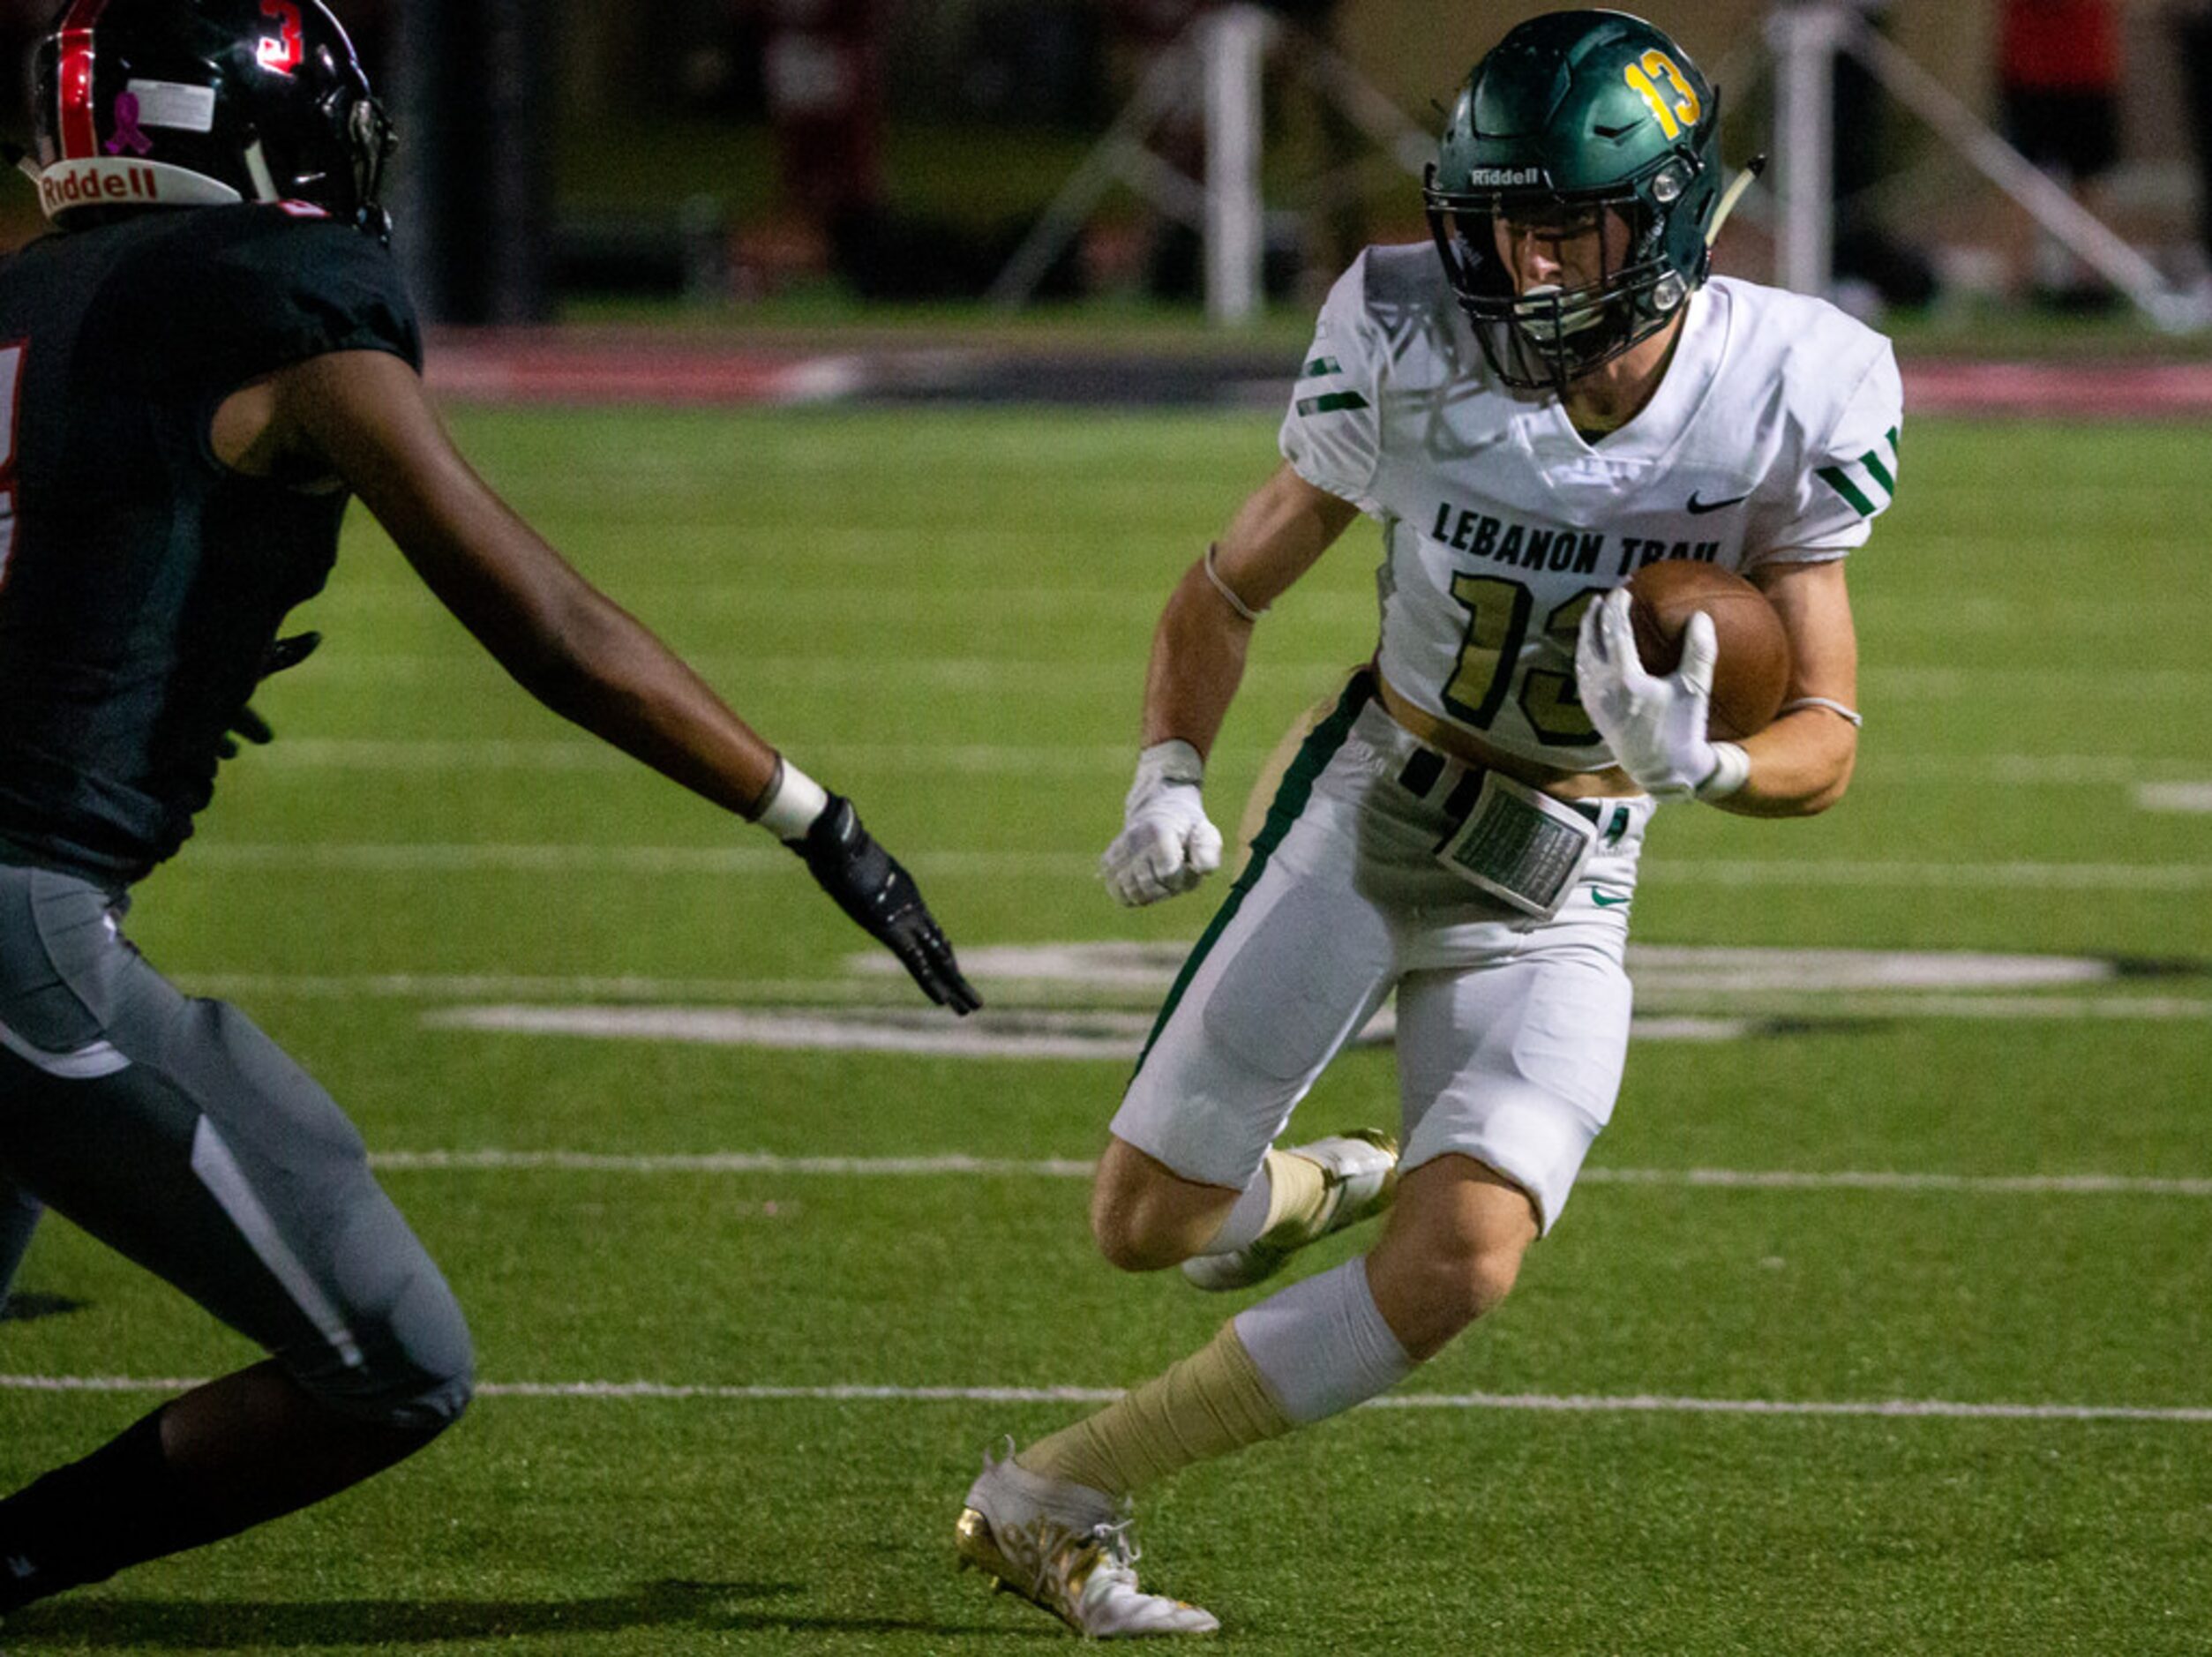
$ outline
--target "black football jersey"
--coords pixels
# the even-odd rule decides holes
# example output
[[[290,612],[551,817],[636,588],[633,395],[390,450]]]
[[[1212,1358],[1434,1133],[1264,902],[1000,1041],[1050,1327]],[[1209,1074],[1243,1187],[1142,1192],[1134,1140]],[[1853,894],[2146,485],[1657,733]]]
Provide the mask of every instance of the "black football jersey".
[[[210,451],[210,422],[227,395],[260,376],[326,352],[387,349],[420,366],[419,327],[392,256],[371,236],[296,204],[150,211],[89,230],[46,236],[0,263],[0,415],[8,416],[0,474],[0,859],[39,862],[116,886],[135,880],[177,848],[212,794],[221,743],[256,686],[264,655],[286,612],[322,589],[334,561],[346,495],[307,492],[230,472]]]

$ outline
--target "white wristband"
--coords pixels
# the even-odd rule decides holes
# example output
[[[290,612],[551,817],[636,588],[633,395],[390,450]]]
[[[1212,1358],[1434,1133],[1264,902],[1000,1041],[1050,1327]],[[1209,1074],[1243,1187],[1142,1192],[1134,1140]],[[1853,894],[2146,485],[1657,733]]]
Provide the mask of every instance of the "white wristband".
[[[753,820],[783,841],[802,838],[828,806],[828,791],[788,761],[779,756],[777,772]]]
[[[1751,761],[1743,747],[1733,742],[1721,741],[1712,744],[1715,762],[1713,771],[1694,789],[1695,798],[1713,803],[1736,794],[1749,780]]]
[[[1193,745],[1181,739],[1168,739],[1141,750],[1136,773],[1136,787],[1149,790],[1163,784],[1200,785],[1203,782],[1204,761]]]

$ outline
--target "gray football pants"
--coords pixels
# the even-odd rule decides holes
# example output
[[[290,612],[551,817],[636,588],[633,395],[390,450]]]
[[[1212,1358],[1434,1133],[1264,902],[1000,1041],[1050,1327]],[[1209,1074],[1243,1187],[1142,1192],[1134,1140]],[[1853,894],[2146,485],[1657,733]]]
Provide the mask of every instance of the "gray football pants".
[[[38,1202],[164,1278],[274,1356],[309,1393],[347,1414],[431,1430],[457,1417],[469,1397],[473,1353],[463,1316],[439,1271],[371,1174],[362,1138],[326,1091],[234,1007],[182,995],[120,936],[113,898],[89,882],[52,872],[0,864],[0,1287],[27,1239]]]

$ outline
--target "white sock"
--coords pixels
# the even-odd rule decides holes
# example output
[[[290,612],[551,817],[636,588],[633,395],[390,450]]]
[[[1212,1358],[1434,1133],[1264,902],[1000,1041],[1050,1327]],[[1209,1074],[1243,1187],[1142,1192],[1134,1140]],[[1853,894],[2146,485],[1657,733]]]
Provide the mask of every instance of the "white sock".
[[[1357,1258],[1298,1283],[1239,1314],[1232,1322],[1240,1340],[1290,1421],[1301,1424],[1322,1420],[1383,1393],[1411,1372],[1414,1365],[1381,1315],[1369,1287],[1364,1258]]]
[[[1256,1241],[1266,1227],[1270,1211],[1272,1181],[1264,1160],[1233,1205],[1219,1229],[1200,1252],[1206,1255],[1232,1254]]]

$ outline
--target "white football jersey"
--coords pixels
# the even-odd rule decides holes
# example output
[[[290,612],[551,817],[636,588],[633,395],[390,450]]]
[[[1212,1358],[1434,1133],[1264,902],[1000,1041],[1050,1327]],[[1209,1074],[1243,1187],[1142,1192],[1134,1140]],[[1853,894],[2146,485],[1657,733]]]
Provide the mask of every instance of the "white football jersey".
[[[1376,517],[1383,528],[1379,667],[1406,700],[1515,756],[1563,771],[1602,769],[1612,757],[1577,701],[1572,671],[1578,626],[1586,604],[1652,560],[1690,557],[1746,574],[1762,563],[1837,559],[1864,541],[1894,491],[1902,392],[1888,341],[1824,302],[1744,281],[1716,278],[1692,296],[1681,337],[1653,400],[1625,427],[1591,444],[1574,431],[1556,395],[1511,391],[1494,377],[1429,244],[1366,249],[1331,292],[1280,433],[1281,452],[1305,480]]]

